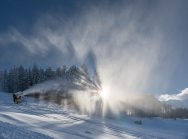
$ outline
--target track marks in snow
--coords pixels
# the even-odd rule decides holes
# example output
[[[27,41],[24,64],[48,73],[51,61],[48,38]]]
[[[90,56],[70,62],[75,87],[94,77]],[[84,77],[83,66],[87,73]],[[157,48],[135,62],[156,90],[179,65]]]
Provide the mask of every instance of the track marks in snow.
[[[39,133],[28,130],[26,128],[22,128],[8,123],[0,121],[0,139],[53,139],[53,138],[44,134]]]

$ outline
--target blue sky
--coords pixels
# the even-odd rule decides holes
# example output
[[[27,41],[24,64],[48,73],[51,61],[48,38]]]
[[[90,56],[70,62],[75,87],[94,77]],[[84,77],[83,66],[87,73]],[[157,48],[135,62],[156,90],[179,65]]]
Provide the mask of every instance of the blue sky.
[[[68,66],[75,65],[79,66],[83,63],[86,63],[91,71],[97,66],[102,79],[104,88],[113,92],[144,93],[152,93],[159,97],[166,94],[170,96],[163,96],[162,99],[166,99],[172,96],[178,99],[183,99],[175,95],[180,94],[188,99],[188,91],[184,88],[188,88],[188,48],[187,46],[188,42],[187,38],[188,34],[188,12],[187,7],[188,3],[186,0],[176,1],[171,0],[169,1],[132,1],[127,0],[121,1],[90,1],[82,0],[78,1],[74,0],[52,1],[53,0],[37,1],[18,1],[9,0],[0,2],[0,70],[9,69],[10,67],[22,65],[26,67],[32,66],[35,61],[42,69],[50,66],[54,69],[65,64]]]

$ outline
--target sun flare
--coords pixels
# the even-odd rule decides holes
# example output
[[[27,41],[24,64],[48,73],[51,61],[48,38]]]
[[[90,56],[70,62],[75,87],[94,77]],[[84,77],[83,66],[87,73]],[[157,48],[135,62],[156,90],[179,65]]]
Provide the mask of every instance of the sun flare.
[[[107,92],[104,90],[100,92],[100,95],[104,98],[108,97],[107,96]]]

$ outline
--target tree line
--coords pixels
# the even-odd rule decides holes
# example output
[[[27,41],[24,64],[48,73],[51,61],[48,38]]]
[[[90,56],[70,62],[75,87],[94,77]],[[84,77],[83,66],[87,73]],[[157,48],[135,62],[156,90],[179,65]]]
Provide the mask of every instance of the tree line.
[[[76,88],[90,88],[96,91],[100,91],[102,89],[101,84],[100,77],[97,71],[98,70],[94,70],[93,75],[91,76],[86,65],[84,64],[79,68],[74,65],[68,68],[67,68],[65,64],[62,68],[58,67],[54,72],[51,67],[49,67],[45,70],[41,68],[40,69],[36,63],[35,63],[32,68],[24,68],[21,64],[19,67],[13,66],[15,67],[8,69],[10,70],[5,69],[5,70],[0,72],[0,91],[11,93],[14,93],[28,89],[31,87],[43,82],[51,80],[62,79],[61,81],[65,82],[72,86],[70,87],[74,87],[78,85],[74,83],[77,82],[80,86]],[[124,111],[127,115],[139,117],[146,117],[151,118],[151,117],[174,118],[181,118],[188,119],[188,109],[186,108],[180,108],[172,109],[172,106],[163,102],[162,104],[154,95],[144,94],[135,95],[124,97],[127,98],[126,103],[122,103],[123,108],[124,106]],[[131,97],[132,99],[129,98]]]
[[[188,119],[188,109],[186,108],[175,108],[174,110],[170,104],[166,104],[164,101],[162,104],[163,112],[161,116],[161,117],[166,118],[177,118]]]
[[[0,86],[1,91],[11,93],[15,93],[21,91],[21,92],[39,83],[42,83],[46,81],[53,80],[57,80],[55,79],[60,78],[67,82],[71,84],[72,83],[76,81],[74,80],[84,83],[87,85],[89,84],[93,86],[98,89],[101,88],[99,75],[95,69],[92,78],[91,76],[86,65],[84,64],[79,68],[74,65],[70,67],[69,66],[69,70],[65,64],[62,68],[58,67],[54,72],[51,67],[49,67],[45,70],[37,67],[39,66],[35,63],[32,68],[25,68],[21,65],[18,67],[14,66],[14,67],[9,69],[9,72],[6,68],[5,70],[0,72],[0,82],[1,88]]]
[[[125,108],[126,106],[126,114],[129,115],[137,117],[145,117],[149,118],[154,117],[171,118],[175,118],[173,119],[179,118],[184,119],[188,119],[188,109],[186,108],[177,108],[173,109],[171,105],[164,102],[160,102],[153,94],[147,94],[143,93],[143,94],[134,95],[132,98],[134,97],[134,99],[129,99],[129,97],[126,101]]]

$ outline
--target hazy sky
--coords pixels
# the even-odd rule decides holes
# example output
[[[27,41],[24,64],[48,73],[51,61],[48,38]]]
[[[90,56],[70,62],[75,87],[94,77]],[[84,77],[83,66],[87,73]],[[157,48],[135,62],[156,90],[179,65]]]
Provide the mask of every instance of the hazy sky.
[[[62,0],[18,1],[9,0],[0,2],[0,70],[9,69],[10,67],[22,65],[26,67],[32,66],[35,61],[42,69],[50,66],[54,69],[65,64],[68,66],[75,65],[79,66],[83,63],[87,64],[92,71],[96,66],[100,73],[104,88],[111,92],[130,93],[152,93],[164,100],[169,98],[182,99],[188,98],[188,68],[188,37],[188,0],[177,1],[169,0],[161,1],[147,0],[137,1],[135,0],[111,1]]]

